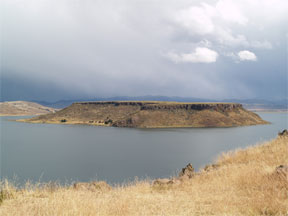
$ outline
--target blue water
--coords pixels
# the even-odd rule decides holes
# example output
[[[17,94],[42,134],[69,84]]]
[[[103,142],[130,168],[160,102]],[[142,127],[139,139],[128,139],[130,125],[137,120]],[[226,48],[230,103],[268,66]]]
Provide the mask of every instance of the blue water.
[[[105,180],[110,183],[120,183],[133,180],[137,175],[138,179],[147,178],[168,177],[177,173],[181,168],[190,163],[197,169],[213,161],[221,152],[244,147],[275,138],[278,132],[288,127],[288,113],[257,113],[264,119],[272,123],[268,125],[263,125],[231,128],[181,129],[142,129],[120,128],[74,125],[35,124],[7,121],[16,117],[1,117],[1,146],[0,164],[1,168],[1,178],[16,179],[20,184],[28,180],[45,182],[50,181],[68,182],[76,181]]]

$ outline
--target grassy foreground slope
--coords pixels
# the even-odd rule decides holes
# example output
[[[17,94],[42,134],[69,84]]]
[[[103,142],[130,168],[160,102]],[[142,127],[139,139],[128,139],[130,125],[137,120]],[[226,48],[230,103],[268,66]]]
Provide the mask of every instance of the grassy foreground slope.
[[[106,102],[84,102],[76,103],[55,113],[40,116],[30,119],[21,120],[26,122],[43,123],[78,124],[83,124],[107,126],[124,127],[153,128],[182,127],[228,127],[262,124],[268,123],[263,120],[255,113],[245,110],[241,104],[229,103],[182,103],[176,102],[122,101],[110,101]]]
[[[85,215],[208,215],[288,215],[288,184],[287,173],[282,175],[275,170],[279,165],[288,164],[288,137],[283,136],[268,142],[242,150],[226,153],[219,157],[214,167],[208,171],[202,170],[192,178],[185,181],[178,185],[163,185],[153,186],[149,181],[135,182],[129,185],[110,188],[100,186],[98,190],[76,189],[71,186],[64,187],[52,185],[40,186],[28,186],[22,190],[17,190],[7,183],[2,184],[0,215]]]

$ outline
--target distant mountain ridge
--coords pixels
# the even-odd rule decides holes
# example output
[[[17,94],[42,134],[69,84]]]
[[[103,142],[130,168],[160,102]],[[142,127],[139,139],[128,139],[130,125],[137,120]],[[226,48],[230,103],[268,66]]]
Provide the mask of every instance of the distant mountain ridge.
[[[243,104],[243,107],[247,109],[272,109],[270,110],[277,109],[288,110],[288,99],[269,101],[271,100],[259,99],[226,99],[220,100],[208,99],[188,97],[166,96],[153,96],[147,95],[149,96],[139,96],[133,97],[125,96],[107,97],[87,98],[68,100],[62,100],[54,102],[38,101],[33,101],[45,106],[56,108],[62,108],[67,107],[76,102],[93,101],[158,101],[191,102],[226,102],[239,103]]]

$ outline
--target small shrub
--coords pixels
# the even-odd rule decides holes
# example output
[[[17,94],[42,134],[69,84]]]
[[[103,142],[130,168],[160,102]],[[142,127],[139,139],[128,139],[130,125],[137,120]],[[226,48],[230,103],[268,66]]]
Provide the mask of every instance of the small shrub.
[[[13,186],[8,183],[9,182],[5,180],[4,182],[0,182],[0,205],[2,204],[4,200],[13,198],[14,197],[15,189]]]
[[[105,124],[112,124],[113,122],[113,120],[109,119],[105,121]]]

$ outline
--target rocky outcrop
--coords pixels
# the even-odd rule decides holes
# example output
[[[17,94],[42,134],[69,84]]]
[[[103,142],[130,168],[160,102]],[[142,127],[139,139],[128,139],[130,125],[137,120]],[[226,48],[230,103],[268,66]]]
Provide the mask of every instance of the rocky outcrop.
[[[192,178],[195,174],[193,166],[189,163],[185,168],[182,168],[181,172],[179,174],[179,179],[188,179]]]
[[[278,136],[281,137],[288,137],[288,130],[286,129],[282,130],[284,131],[278,133]]]
[[[273,174],[271,175],[275,178],[286,181],[288,182],[288,165],[281,165],[277,167],[276,168]]]
[[[264,124],[268,122],[262,120],[258,115],[243,108],[241,104],[233,103],[189,103],[167,102],[152,102],[130,101],[125,101],[121,102],[117,101],[110,101],[106,102],[87,102],[75,103],[68,107],[53,114],[44,115],[30,119],[22,120],[26,122],[45,123],[72,124],[85,124],[101,126],[127,127],[150,128],[165,128],[170,127],[174,128],[181,127],[228,127]]]
[[[157,179],[154,181],[153,182],[153,186],[163,186],[178,185],[185,181],[190,179],[194,177],[196,173],[195,174],[193,166],[189,163],[185,168],[182,168],[182,169],[178,175],[178,177],[170,178],[172,179],[165,178],[161,179]]]
[[[188,110],[203,110],[205,109],[226,111],[231,110],[238,108],[243,108],[241,104],[233,103],[189,103],[167,102],[149,102],[127,101],[121,102],[113,101],[110,101],[106,102],[83,102],[75,103],[73,104],[82,105],[90,105],[99,106],[112,105],[117,107],[118,106],[135,106],[140,108],[140,110],[177,110],[181,109]]]
[[[93,182],[78,182],[73,185],[73,188],[76,190],[84,190],[93,192],[100,191],[106,191],[111,189],[111,186],[109,185],[104,181],[95,181]]]
[[[205,172],[208,172],[216,170],[219,166],[218,164],[209,164],[205,166],[204,169]]]
[[[177,185],[181,184],[181,181],[178,179],[173,178],[171,179],[164,178],[162,179],[157,179],[154,181],[153,182],[153,186],[166,186]]]

